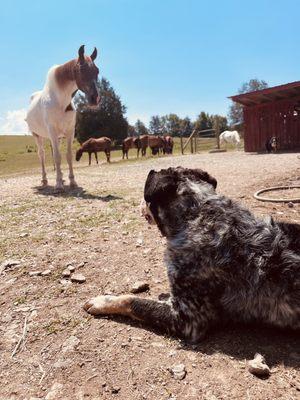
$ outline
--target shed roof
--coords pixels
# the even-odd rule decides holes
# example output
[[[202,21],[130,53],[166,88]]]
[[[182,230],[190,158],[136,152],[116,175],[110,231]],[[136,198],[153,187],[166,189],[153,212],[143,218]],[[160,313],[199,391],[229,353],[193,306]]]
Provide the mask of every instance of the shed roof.
[[[289,98],[300,96],[300,81],[296,81],[294,82],[285,84],[251,92],[241,94],[229,97],[234,101],[243,105],[248,106],[253,106],[259,104],[266,103]]]

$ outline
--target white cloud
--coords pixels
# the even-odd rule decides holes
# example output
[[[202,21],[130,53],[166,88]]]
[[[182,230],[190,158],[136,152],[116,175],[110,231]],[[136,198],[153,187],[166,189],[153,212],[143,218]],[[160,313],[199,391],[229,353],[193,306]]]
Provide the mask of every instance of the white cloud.
[[[1,118],[0,125],[0,134],[5,135],[5,134],[16,135],[21,135],[28,134],[28,129],[27,125],[25,121],[26,113],[26,109],[18,109],[20,110],[7,111],[5,117]]]

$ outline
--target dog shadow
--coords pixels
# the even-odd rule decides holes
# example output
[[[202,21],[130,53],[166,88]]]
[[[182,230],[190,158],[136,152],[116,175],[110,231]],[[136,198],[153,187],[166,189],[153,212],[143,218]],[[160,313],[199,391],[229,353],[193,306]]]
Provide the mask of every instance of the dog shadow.
[[[209,332],[205,338],[197,344],[191,344],[175,337],[169,336],[168,338],[178,342],[178,348],[185,351],[190,351],[207,355],[222,354],[226,355],[240,361],[248,361],[253,359],[256,353],[260,353],[264,356],[269,367],[274,367],[281,364],[295,368],[300,368],[299,335],[299,331],[282,330],[264,326],[232,324],[229,326],[220,326]],[[122,316],[108,316],[107,318],[119,323],[129,325],[132,327],[139,328],[158,335],[167,337],[167,335],[138,321],[128,319]],[[101,319],[101,316],[97,316],[96,319]]]
[[[66,185],[63,190],[58,190],[53,186],[48,186],[44,187],[38,186],[33,187],[34,193],[38,195],[56,197],[67,198],[71,198],[71,197],[80,199],[99,200],[105,202],[109,202],[115,200],[122,200],[122,197],[117,196],[113,195],[99,196],[101,195],[95,195],[86,191],[86,190],[81,187],[72,188],[72,187]]]

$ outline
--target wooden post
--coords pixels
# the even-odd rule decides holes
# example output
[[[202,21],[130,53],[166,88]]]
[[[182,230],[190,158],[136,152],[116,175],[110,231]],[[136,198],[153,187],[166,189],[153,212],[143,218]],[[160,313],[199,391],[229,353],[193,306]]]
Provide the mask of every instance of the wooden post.
[[[193,153],[193,136],[190,141],[191,153],[192,155]]]
[[[220,149],[220,140],[219,135],[220,137],[219,121],[217,117],[216,128],[215,132],[217,143],[217,149]]]
[[[198,140],[198,133],[196,133],[195,136],[195,153],[197,153],[197,146],[198,142],[197,144]]]
[[[184,153],[183,142],[183,138],[181,134],[180,138],[181,150],[182,156]]]

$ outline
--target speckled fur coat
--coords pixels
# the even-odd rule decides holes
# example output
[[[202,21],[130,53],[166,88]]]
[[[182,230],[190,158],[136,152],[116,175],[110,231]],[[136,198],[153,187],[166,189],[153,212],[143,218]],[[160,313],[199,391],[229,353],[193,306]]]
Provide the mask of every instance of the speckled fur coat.
[[[179,167],[149,173],[144,190],[145,205],[143,213],[149,223],[156,223],[161,232],[167,239],[167,248],[165,257],[170,285],[171,296],[168,302],[162,302],[129,296],[101,296],[102,300],[106,297],[106,305],[119,302],[116,313],[130,316],[143,321],[157,328],[193,342],[199,341],[211,327],[223,321],[257,322],[284,328],[300,329],[300,225],[274,222],[270,217],[267,221],[257,218],[249,211],[237,203],[215,192],[217,184],[215,179],[202,170],[183,169]],[[104,307],[98,314],[105,313]]]

